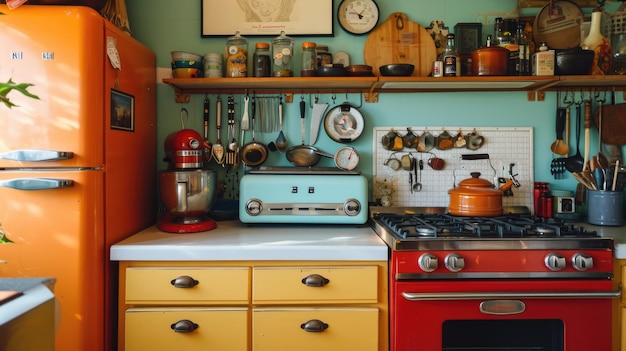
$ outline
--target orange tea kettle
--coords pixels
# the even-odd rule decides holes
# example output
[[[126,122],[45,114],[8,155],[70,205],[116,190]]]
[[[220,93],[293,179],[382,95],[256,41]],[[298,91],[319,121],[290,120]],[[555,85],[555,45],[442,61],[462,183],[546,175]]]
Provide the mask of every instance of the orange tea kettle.
[[[480,172],[472,172],[470,178],[460,181],[458,187],[448,191],[450,198],[450,203],[448,208],[448,212],[453,215],[464,216],[497,216],[503,214],[502,200],[504,191],[509,190],[513,184],[512,180],[509,180],[499,188],[495,188],[491,182],[485,179],[480,178]]]

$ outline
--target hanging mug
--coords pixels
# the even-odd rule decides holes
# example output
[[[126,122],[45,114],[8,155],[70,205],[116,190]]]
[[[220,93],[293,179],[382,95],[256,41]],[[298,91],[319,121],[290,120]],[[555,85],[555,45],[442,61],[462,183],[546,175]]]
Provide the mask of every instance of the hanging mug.
[[[446,164],[444,159],[437,157],[430,157],[427,162],[430,167],[435,170],[441,170],[445,167],[445,163]]]

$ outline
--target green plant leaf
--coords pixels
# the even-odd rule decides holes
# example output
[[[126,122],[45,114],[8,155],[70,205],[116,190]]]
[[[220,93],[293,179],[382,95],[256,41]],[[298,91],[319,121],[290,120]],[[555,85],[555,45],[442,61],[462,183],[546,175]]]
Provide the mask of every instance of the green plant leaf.
[[[18,106],[12,103],[8,97],[8,94],[13,90],[17,91],[28,97],[35,99],[40,99],[37,95],[30,93],[28,90],[29,87],[33,86],[33,84],[27,83],[15,83],[10,79],[6,82],[0,83],[0,102],[9,108],[16,106]]]
[[[0,226],[0,244],[4,244],[15,243],[9,239],[6,235],[3,229],[1,223]]]

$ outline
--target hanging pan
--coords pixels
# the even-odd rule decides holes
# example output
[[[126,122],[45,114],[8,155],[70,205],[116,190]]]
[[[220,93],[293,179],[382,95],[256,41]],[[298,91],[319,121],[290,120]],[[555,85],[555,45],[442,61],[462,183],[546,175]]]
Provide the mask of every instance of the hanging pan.
[[[262,164],[266,161],[268,154],[268,149],[266,145],[262,143],[255,141],[254,132],[255,134],[255,104],[254,97],[251,106],[252,135],[252,141],[247,143],[241,148],[240,155],[242,162],[248,166],[254,167],[258,166]]]
[[[364,127],[364,120],[363,116],[358,109],[346,102],[329,110],[325,117],[324,124],[325,131],[332,140],[341,143],[348,143],[354,141],[362,134]]]

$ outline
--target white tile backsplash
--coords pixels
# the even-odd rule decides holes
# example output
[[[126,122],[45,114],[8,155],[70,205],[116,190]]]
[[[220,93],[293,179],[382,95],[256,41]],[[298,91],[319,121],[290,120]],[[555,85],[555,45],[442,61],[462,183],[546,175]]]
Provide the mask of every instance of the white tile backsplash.
[[[449,203],[448,191],[458,185],[458,181],[471,177],[469,172],[481,172],[481,177],[497,184],[499,177],[509,179],[509,165],[514,163],[513,172],[520,185],[519,187],[513,187],[513,196],[505,196],[502,204],[506,206],[526,206],[533,209],[533,130],[529,127],[511,127],[431,126],[425,127],[415,126],[398,126],[396,127],[374,127],[373,164],[373,191],[374,199],[381,199],[381,188],[386,185],[392,188],[392,206],[420,207],[446,207]],[[485,138],[484,144],[477,151],[464,148],[454,148],[447,150],[441,150],[434,148],[429,152],[421,153],[414,149],[405,148],[395,153],[398,158],[410,152],[419,160],[424,160],[424,169],[417,174],[423,187],[421,191],[411,193],[409,183],[409,171],[401,170],[395,171],[383,164],[394,152],[385,149],[381,142],[383,136],[393,129],[403,136],[407,131],[408,127],[419,136],[426,130],[436,136],[444,130],[448,131],[454,137],[460,129],[465,134],[470,133],[474,130]],[[446,160],[446,167],[442,170],[434,170],[427,165],[427,160],[435,155]],[[461,160],[462,154],[489,154],[489,160]]]

